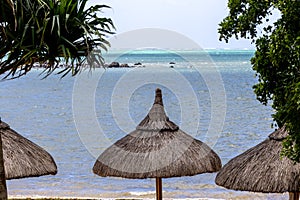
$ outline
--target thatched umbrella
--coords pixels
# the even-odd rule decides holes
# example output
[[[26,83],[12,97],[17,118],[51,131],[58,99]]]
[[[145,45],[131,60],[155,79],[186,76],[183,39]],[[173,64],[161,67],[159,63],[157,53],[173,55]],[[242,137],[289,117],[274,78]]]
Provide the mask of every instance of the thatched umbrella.
[[[282,149],[282,140],[287,137],[288,134],[284,127],[269,135],[267,139],[243,153],[232,159],[218,172],[215,181],[217,185],[230,189],[236,190],[257,192],[270,193],[279,193],[290,192],[290,199],[299,199],[300,183],[300,164],[296,164],[286,157],[281,158],[280,153]]]
[[[27,139],[22,136],[9,127],[9,125],[5,123],[0,120],[0,130],[2,141],[3,157],[4,161],[5,177],[7,179],[14,179],[28,177],[34,177],[51,174],[54,175],[57,173],[57,167],[53,159],[49,153],[39,146]]]
[[[135,130],[118,141],[103,152],[97,160],[93,168],[93,172],[98,175],[106,177],[107,176],[130,178],[135,179],[156,178],[156,195],[157,199],[162,199],[162,185],[161,178],[177,177],[184,176],[190,176],[198,174],[218,171],[221,167],[221,161],[217,154],[208,146],[204,143],[195,139],[184,132],[166,116],[163,105],[161,90],[157,88],[154,104],[146,117],[140,123]]]
[[[42,148],[29,140],[20,135],[12,129],[6,123],[2,122],[0,117],[0,199],[7,199],[7,193],[6,180],[11,179],[15,179],[27,177],[34,177],[51,174],[54,175],[57,173],[57,167],[51,155]]]

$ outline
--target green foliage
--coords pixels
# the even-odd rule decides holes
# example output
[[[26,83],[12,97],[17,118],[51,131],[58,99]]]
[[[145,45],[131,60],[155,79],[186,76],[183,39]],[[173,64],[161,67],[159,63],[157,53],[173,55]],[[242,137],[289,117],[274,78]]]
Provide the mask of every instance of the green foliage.
[[[15,78],[24,75],[33,68],[37,63],[41,66],[45,67],[46,76],[50,74],[62,64],[66,66],[59,72],[63,76],[70,72],[75,76],[87,63],[90,67],[103,64],[103,59],[101,55],[101,49],[106,50],[109,45],[106,36],[113,33],[114,26],[112,20],[108,18],[98,16],[103,8],[110,8],[105,5],[96,5],[86,9],[85,7],[88,0],[0,0],[0,7],[1,11],[0,18],[0,27],[1,31],[0,36],[0,74],[5,74],[5,78]]]
[[[271,104],[274,111],[273,118],[277,126],[281,127],[285,125],[290,134],[287,139],[283,142],[283,148],[282,155],[286,156],[296,162],[300,161],[300,0],[229,0],[228,5],[230,12],[228,16],[220,23],[219,31],[221,40],[228,42],[229,38],[233,36],[237,38],[248,38],[255,42],[257,48],[254,56],[251,60],[253,68],[257,73],[258,83],[253,87],[259,101],[265,105]],[[263,26],[263,22],[268,22],[270,16],[274,10],[278,10],[281,15],[277,21],[272,24]]]

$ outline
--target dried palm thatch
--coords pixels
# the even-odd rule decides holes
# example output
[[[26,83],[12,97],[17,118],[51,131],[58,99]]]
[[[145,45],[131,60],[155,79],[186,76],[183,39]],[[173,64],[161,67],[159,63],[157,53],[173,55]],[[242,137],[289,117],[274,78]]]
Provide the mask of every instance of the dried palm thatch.
[[[282,149],[282,141],[288,134],[284,127],[274,132],[264,141],[229,161],[219,172],[216,177],[215,181],[217,185],[222,186],[229,189],[247,191],[269,193],[300,192],[300,164],[294,164],[292,161],[285,157],[281,158],[280,153]]]
[[[217,154],[209,147],[204,143],[195,139],[178,128],[178,126],[168,119],[165,113],[162,101],[161,91],[157,88],[155,102],[148,115],[140,123],[135,130],[118,141],[102,153],[97,160],[93,168],[94,173],[103,176],[112,176],[137,179],[162,177],[163,178],[185,176],[191,176],[197,174],[209,172],[217,172],[221,167],[221,161]]]
[[[5,174],[6,179],[15,179],[27,177],[34,177],[51,174],[54,175],[57,173],[57,167],[53,159],[49,153],[39,146],[27,139],[22,136],[9,127],[9,125],[1,121],[0,122],[0,132],[2,140],[3,154]]]
[[[221,163],[219,158],[216,153],[211,150],[207,145],[200,141],[193,138],[182,131],[178,130],[175,132],[170,131],[158,132],[149,132],[147,137],[143,136],[143,131],[136,130],[115,143],[114,145],[109,148],[99,157],[94,166],[93,172],[101,176],[110,176],[139,179],[160,177],[164,178],[184,176],[190,176],[203,173],[218,171],[221,167]]]
[[[155,101],[147,116],[140,123],[135,130],[118,141],[103,152],[97,160],[93,168],[93,172],[98,175],[106,177],[107,176],[141,179],[146,178],[157,178],[157,187],[161,187],[161,178],[177,177],[182,176],[190,176],[203,173],[218,171],[221,167],[221,161],[217,154],[209,147],[204,143],[192,137],[184,132],[166,116],[163,104],[161,90],[157,88],[156,93]],[[161,189],[158,189],[156,193],[161,193]],[[161,196],[158,194],[157,198],[161,200]]]

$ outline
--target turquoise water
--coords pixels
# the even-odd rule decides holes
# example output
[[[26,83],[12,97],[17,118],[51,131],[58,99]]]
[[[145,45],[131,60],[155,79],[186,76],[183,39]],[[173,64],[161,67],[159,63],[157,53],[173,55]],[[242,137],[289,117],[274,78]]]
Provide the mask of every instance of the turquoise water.
[[[107,62],[115,61],[132,64],[139,62],[143,63],[141,68],[97,69],[91,73],[83,72],[80,77],[66,77],[62,79],[54,75],[42,80],[39,74],[41,70],[35,69],[26,76],[15,80],[1,82],[0,87],[1,116],[2,120],[10,124],[13,129],[46,149],[54,158],[58,166],[58,174],[54,176],[48,176],[8,181],[9,196],[34,196],[114,198],[119,197],[154,198],[155,180],[151,179],[139,180],[133,180],[117,178],[104,178],[94,175],[91,170],[97,156],[110,144],[124,136],[140,122],[147,113],[153,102],[155,88],[162,87],[165,108],[169,118],[180,126],[184,131],[209,144],[220,156],[223,164],[235,156],[264,140],[272,130],[270,127],[272,110],[268,107],[261,105],[255,98],[251,86],[257,82],[249,60],[253,55],[253,51],[224,51],[212,50],[207,53],[192,51],[169,52],[148,50],[136,52],[117,52],[106,55]],[[163,189],[165,198],[199,198],[203,197],[222,199],[287,199],[287,194],[266,194],[232,191],[214,185],[215,174],[202,174],[197,176],[163,179]],[[209,131],[213,123],[221,128],[219,132],[215,133]],[[91,114],[88,109],[91,105],[96,107]],[[98,123],[96,128],[93,123],[94,119]],[[170,62],[175,62],[172,69]]]

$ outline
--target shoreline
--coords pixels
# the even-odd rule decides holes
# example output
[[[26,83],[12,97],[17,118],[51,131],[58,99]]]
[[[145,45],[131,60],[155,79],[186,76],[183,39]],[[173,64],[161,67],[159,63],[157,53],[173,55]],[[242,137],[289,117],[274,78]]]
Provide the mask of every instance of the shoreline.
[[[8,199],[15,200],[154,200],[157,198],[153,198],[133,197],[90,197],[80,197],[68,196],[64,197],[54,196],[45,196],[39,195],[35,196],[27,197],[23,195],[14,195],[10,196],[9,194]],[[171,200],[226,200],[223,198],[212,198],[208,197],[194,198],[172,198],[168,197],[162,199]]]
[[[32,197],[10,197],[7,199],[16,200],[155,200],[155,198],[89,198],[71,197],[36,197],[30,198]],[[225,199],[207,198],[165,198],[163,199],[170,200],[225,200]]]
[[[156,200],[155,195],[151,195],[151,196],[152,197],[140,195],[142,196],[134,196],[112,195],[114,194],[108,195],[101,195],[101,194],[97,196],[99,197],[93,196],[75,196],[69,195],[71,196],[39,195],[8,195],[8,199],[15,200]],[[288,193],[252,193],[236,195],[235,196],[234,192],[226,195],[222,194],[210,195],[199,194],[199,197],[172,197],[168,194],[164,195],[163,199],[168,200],[242,200],[265,200],[272,199],[275,197],[277,199],[288,199]],[[209,197],[204,197],[206,196],[211,196]]]

